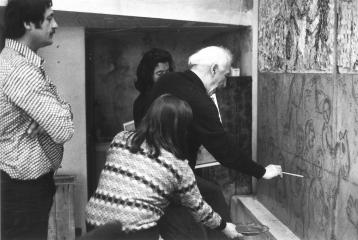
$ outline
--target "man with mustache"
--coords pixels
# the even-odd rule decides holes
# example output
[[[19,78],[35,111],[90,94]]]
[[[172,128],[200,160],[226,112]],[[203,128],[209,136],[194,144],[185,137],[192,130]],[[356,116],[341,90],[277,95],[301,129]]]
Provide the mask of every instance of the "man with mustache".
[[[2,217],[1,222],[1,239],[47,239],[48,219],[55,191],[53,175],[60,165],[62,160],[64,143],[70,139],[74,132],[73,118],[70,105],[59,96],[56,87],[50,80],[43,67],[44,60],[37,53],[38,49],[52,44],[55,31],[58,26],[55,20],[51,0],[10,0],[5,9],[5,46],[0,55],[0,160]]]

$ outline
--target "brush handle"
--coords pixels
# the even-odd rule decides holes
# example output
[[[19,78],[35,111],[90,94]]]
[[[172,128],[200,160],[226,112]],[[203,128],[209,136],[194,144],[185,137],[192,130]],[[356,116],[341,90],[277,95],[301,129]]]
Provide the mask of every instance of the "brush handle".
[[[303,175],[295,174],[287,172],[282,171],[284,172],[281,173],[288,175],[299,177],[303,178],[304,176]]]

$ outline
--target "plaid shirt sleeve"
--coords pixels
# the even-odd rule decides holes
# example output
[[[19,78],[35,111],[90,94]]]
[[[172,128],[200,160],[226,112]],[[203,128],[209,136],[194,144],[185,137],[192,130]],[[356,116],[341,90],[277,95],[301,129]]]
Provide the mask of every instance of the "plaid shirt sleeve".
[[[69,104],[65,102],[60,98],[54,85],[47,79],[45,73],[31,65],[27,64],[24,64],[16,68],[5,81],[3,87],[5,95],[9,98],[9,100],[24,111],[29,117],[35,121],[44,129],[54,142],[59,143],[63,143],[69,140],[74,135],[74,128],[71,109]]]

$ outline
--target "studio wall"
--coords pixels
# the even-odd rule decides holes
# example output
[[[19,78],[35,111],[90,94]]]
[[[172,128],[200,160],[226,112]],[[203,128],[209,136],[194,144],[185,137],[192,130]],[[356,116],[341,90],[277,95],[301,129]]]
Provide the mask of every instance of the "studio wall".
[[[59,174],[69,174],[75,176],[74,210],[75,218],[75,227],[80,229],[85,233],[85,206],[87,202],[87,168],[86,139],[87,135],[86,130],[86,118],[85,87],[85,31],[83,27],[61,27],[56,32],[54,44],[45,48],[40,49],[39,53],[45,60],[45,68],[51,79],[58,88],[60,95],[71,104],[74,117],[75,133],[72,139],[65,144],[65,148],[63,160],[60,169],[56,172]]]
[[[358,147],[358,110],[357,91],[358,73],[354,63],[358,60],[357,49],[357,26],[358,22],[357,11],[358,1],[308,1],[277,1],[262,0],[259,7],[259,67],[258,90],[258,162],[265,165],[272,163],[282,165],[284,171],[300,174],[305,178],[300,178],[286,175],[271,181],[259,181],[257,194],[260,201],[284,223],[301,238],[306,240],[347,239],[358,239]]]

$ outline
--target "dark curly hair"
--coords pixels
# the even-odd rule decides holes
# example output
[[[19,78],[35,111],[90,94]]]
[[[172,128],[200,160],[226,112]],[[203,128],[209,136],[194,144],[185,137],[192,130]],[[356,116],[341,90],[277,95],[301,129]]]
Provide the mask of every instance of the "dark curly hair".
[[[37,28],[40,28],[40,26],[44,20],[44,14],[47,8],[52,7],[52,0],[9,0],[9,1],[5,9],[4,19],[5,25],[5,38],[14,39],[20,38],[25,34],[25,30],[24,23],[30,23],[30,22],[34,23]]]
[[[171,73],[174,69],[174,63],[171,55],[168,51],[161,49],[157,48],[153,48],[145,53],[139,64],[137,68],[137,79],[135,83],[135,86],[138,91],[142,93],[147,91],[151,89],[154,83],[153,78],[153,74],[154,70],[158,63],[168,62],[169,66],[169,70]]]

